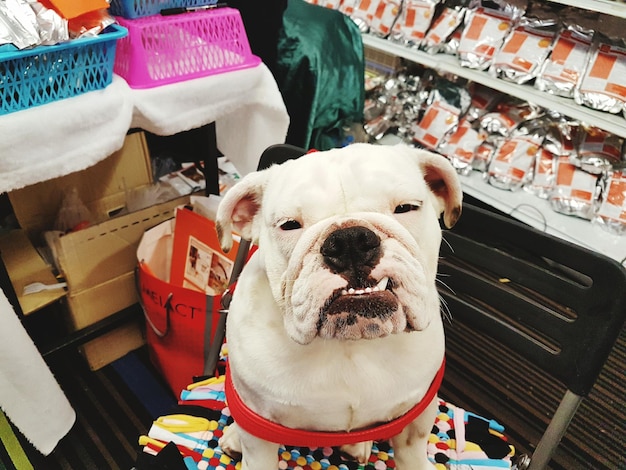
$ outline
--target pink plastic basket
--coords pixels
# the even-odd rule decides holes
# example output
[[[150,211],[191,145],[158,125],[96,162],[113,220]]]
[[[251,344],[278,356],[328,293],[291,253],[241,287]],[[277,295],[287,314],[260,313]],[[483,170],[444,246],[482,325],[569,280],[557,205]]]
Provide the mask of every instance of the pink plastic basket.
[[[119,41],[115,61],[114,72],[124,78],[132,88],[147,88],[256,66],[262,61],[258,57],[252,54],[239,11],[226,7],[167,16],[156,15],[135,19],[125,19],[117,16],[117,21],[129,31],[128,36]]]

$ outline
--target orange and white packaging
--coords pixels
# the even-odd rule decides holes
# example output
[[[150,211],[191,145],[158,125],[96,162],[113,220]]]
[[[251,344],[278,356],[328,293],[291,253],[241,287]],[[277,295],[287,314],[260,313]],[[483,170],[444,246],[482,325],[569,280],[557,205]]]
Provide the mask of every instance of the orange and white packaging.
[[[354,5],[353,11],[349,14],[352,19],[359,27],[362,32],[369,32],[373,17],[380,6],[382,9],[385,0],[357,0]]]
[[[351,17],[355,10],[357,4],[360,3],[360,0],[342,0],[340,3],[338,10],[346,15]]]
[[[555,40],[550,54],[543,64],[535,83],[537,89],[559,96],[574,97],[574,91],[580,80],[584,71],[593,36],[593,31],[583,29],[577,26],[570,26],[560,31]]]
[[[412,126],[413,140],[425,147],[434,151],[440,145],[446,135],[454,129],[459,121],[460,109],[442,101],[436,101],[427,107],[423,117],[420,121]]]
[[[461,116],[466,112],[471,100],[468,91],[463,87],[443,79],[434,81],[435,88],[430,92],[425,110],[422,118],[411,126],[413,140],[428,149],[437,150],[445,138],[457,128]]]
[[[543,136],[536,133],[532,134],[519,134],[503,141],[498,147],[489,165],[486,175],[488,183],[498,188],[513,191],[520,189],[525,183],[529,182],[531,177],[535,158],[539,152],[543,140]]]
[[[517,9],[515,15],[508,11],[501,11],[480,7],[467,13],[464,27],[458,49],[458,54],[461,65],[472,69],[485,70],[489,68],[495,54],[502,44],[517,19]]]
[[[463,7],[452,8],[446,6],[431,24],[422,42],[423,49],[430,53],[438,53],[443,50],[448,39],[463,22],[467,9]]]
[[[371,20],[370,27],[370,34],[385,38],[389,36],[392,28],[401,11],[402,1],[400,0],[382,0],[379,4]]]
[[[560,213],[576,216],[588,220],[592,220],[599,193],[598,176],[585,171],[570,162],[569,157],[565,156],[560,156],[557,163],[555,188],[550,195],[549,199],[552,209]]]
[[[556,32],[556,20],[523,19],[518,26],[514,27],[495,56],[489,71],[492,75],[520,84],[525,83],[535,78],[538,74],[541,66],[549,54]]]
[[[441,2],[438,0],[404,0],[402,10],[393,26],[391,35],[390,36],[393,41],[412,47],[419,47],[425,37],[434,17],[436,6]]]
[[[466,116],[467,119],[472,122],[479,119],[494,108],[499,101],[503,98],[503,94],[491,88],[489,88],[476,82],[471,82],[469,86],[471,97],[471,103]]]
[[[458,173],[465,176],[471,173],[473,169],[472,164],[478,147],[486,140],[487,136],[486,132],[476,128],[471,122],[463,118],[460,122],[456,130],[448,137],[445,140],[439,148],[438,151],[448,158]]]
[[[626,103],[626,45],[623,40],[612,40],[606,38],[594,40],[591,50],[591,56],[579,86],[575,90],[574,97],[577,103],[595,109],[617,114],[625,111]]]
[[[538,197],[543,199],[547,199],[555,186],[556,174],[555,168],[556,156],[550,152],[543,146],[539,151],[535,158],[534,168],[531,182],[525,185],[524,189]]]
[[[572,163],[590,173],[599,174],[611,170],[613,166],[622,164],[624,157],[624,142],[622,138],[616,135],[599,128],[590,126],[584,126],[580,134],[577,152],[570,157]]]
[[[494,144],[491,142],[485,141],[477,147],[472,162],[472,168],[475,170],[483,173],[486,172],[490,162],[494,155],[496,150]]]
[[[499,102],[492,111],[485,114],[480,118],[480,126],[490,134],[497,134],[505,137],[510,135],[513,130],[523,122],[532,119],[536,118],[544,112],[539,107],[515,98],[511,98],[506,101]]]
[[[626,235],[626,169],[617,170],[611,171],[603,182],[603,187],[600,205],[592,221],[595,225],[599,225],[604,229],[611,233],[618,235]]]

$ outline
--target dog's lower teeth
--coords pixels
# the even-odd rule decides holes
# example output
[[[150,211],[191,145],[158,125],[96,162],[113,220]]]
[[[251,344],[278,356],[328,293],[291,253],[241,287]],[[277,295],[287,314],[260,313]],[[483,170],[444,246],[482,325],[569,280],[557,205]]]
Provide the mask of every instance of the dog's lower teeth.
[[[376,286],[372,287],[367,287],[363,289],[357,289],[351,288],[347,289],[343,289],[341,293],[343,295],[359,295],[368,294],[374,292],[378,292],[386,290],[389,279],[388,277],[384,277]]]

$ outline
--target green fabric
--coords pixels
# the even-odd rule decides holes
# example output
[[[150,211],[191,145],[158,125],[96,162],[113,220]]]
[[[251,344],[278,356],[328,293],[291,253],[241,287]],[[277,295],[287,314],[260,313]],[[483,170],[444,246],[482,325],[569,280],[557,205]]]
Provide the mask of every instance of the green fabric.
[[[307,3],[303,0],[289,0],[288,6],[283,17],[283,26],[278,44],[277,80],[291,120],[286,142],[300,147],[324,150],[341,145],[343,138],[342,127],[355,122],[362,122],[364,102],[364,57],[361,33],[353,20],[338,11]]]

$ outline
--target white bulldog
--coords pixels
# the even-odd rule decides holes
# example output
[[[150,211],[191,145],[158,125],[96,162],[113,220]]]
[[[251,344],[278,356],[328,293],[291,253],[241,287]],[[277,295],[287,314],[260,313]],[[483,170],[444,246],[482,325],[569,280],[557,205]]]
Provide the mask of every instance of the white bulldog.
[[[456,173],[445,157],[401,145],[390,147],[356,143],[346,148],[314,153],[246,176],[226,194],[218,210],[216,225],[220,241],[225,252],[232,247],[232,230],[259,246],[241,273],[227,319],[229,373],[237,397],[256,417],[280,425],[297,436],[296,430],[355,433],[363,442],[351,442],[342,448],[364,464],[371,454],[370,428],[399,419],[420,403],[426,409],[390,439],[397,470],[419,470],[433,467],[427,458],[426,445],[437,411],[437,397],[426,393],[443,366],[444,336],[438,293],[435,285],[441,232],[439,220],[442,213],[445,226],[452,227],[461,213],[462,192]],[[219,444],[230,455],[242,455],[242,470],[277,470],[278,446],[252,419],[244,426],[232,412],[236,422],[228,427]],[[231,412],[236,398],[226,394]]]

